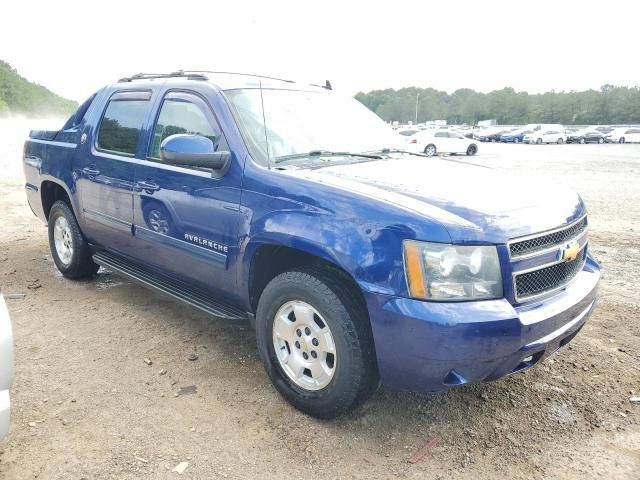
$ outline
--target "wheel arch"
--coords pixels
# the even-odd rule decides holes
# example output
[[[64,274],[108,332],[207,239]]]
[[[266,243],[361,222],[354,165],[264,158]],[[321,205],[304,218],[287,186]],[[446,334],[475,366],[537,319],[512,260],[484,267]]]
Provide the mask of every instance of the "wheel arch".
[[[247,272],[247,296],[251,312],[255,312],[261,294],[268,283],[279,274],[294,268],[316,268],[328,271],[340,277],[355,293],[361,306],[366,310],[364,292],[352,274],[329,252],[319,246],[305,242],[296,242],[295,246],[276,242],[261,242],[253,244],[250,248]]]
[[[48,220],[51,208],[56,201],[62,200],[67,204],[77,218],[77,214],[75,211],[74,206],[71,200],[71,194],[66,186],[58,182],[47,179],[42,182],[40,188],[42,207],[46,220]]]

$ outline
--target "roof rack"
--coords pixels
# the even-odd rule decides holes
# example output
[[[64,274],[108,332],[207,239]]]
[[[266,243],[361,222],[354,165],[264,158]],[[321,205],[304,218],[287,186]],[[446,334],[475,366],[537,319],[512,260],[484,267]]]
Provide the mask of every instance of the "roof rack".
[[[130,82],[134,80],[145,79],[166,78],[170,78],[181,77],[194,80],[207,80],[208,78],[204,75],[200,74],[200,72],[186,72],[182,70],[179,70],[174,72],[168,73],[140,73],[133,75],[130,77],[124,77],[118,80],[119,83],[123,83]]]
[[[193,80],[208,80],[208,78],[205,74],[224,74],[257,77],[290,83],[295,83],[295,81],[293,80],[255,74],[239,72],[221,71],[193,70],[179,70],[169,73],[140,73],[133,75],[130,77],[125,77],[118,80],[119,83],[124,83],[142,79],[169,78],[177,78],[175,77],[185,78]],[[323,88],[328,90],[332,90],[332,86],[329,80],[326,80],[325,85],[310,84],[313,86]]]
[[[256,77],[265,78],[265,79],[281,81],[289,83],[295,83],[295,81],[293,80],[274,77],[257,74],[247,73],[241,72],[219,71],[194,70],[188,70],[185,72],[196,74],[204,74],[208,73],[213,74],[223,74],[236,75]]]

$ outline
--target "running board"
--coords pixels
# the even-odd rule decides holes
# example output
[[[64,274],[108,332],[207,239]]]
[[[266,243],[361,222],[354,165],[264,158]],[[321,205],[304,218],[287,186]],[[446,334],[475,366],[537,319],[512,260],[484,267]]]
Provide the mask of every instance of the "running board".
[[[184,282],[130,261],[122,257],[106,251],[99,251],[93,255],[94,262],[101,266],[109,269],[142,285],[188,304],[216,317],[231,320],[245,320],[249,317],[242,310],[212,298],[211,294],[202,289],[189,285]]]

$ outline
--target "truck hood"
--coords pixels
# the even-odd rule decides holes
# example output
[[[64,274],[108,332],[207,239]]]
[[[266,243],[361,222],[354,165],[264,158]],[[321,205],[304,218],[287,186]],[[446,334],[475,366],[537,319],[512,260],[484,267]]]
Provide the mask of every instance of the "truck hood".
[[[585,207],[580,197],[573,191],[525,176],[509,175],[500,171],[463,160],[408,156],[358,163],[337,165],[314,169],[286,170],[288,174],[351,192],[360,196],[394,205],[399,208],[411,211],[441,224],[446,228],[453,242],[465,243],[470,242],[504,243],[509,239],[554,228],[577,219],[585,213]]]

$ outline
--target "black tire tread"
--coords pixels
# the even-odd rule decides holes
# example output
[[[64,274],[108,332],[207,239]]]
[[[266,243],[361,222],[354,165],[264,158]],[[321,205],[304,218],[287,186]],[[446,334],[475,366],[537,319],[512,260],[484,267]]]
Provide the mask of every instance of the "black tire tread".
[[[351,285],[343,277],[342,272],[326,268],[306,267],[285,272],[274,278],[265,288],[258,304],[257,315],[258,322],[264,321],[261,316],[267,306],[263,304],[263,299],[267,298],[272,290],[287,285],[303,285],[324,297],[331,305],[330,314],[338,317],[347,315],[351,322],[341,322],[348,350],[361,352],[353,358],[354,363],[348,373],[348,379],[345,383],[347,387],[343,389],[329,407],[314,408],[308,404],[302,391],[294,392],[284,388],[272,377],[275,386],[285,398],[297,408],[317,418],[330,419],[346,414],[365,402],[377,389],[379,382],[374,345],[367,311]],[[315,392],[310,392],[309,397],[313,397]],[[271,377],[272,373],[267,369]]]
[[[66,202],[59,200],[54,203],[50,210],[48,230],[50,247],[52,256],[57,267],[64,277],[76,280],[93,276],[99,270],[99,265],[93,262],[90,246],[80,229],[74,214],[70,207]],[[53,236],[53,225],[58,212],[65,216],[70,227],[73,239],[73,243],[74,253],[70,265],[65,267],[59,259],[55,247]]]

